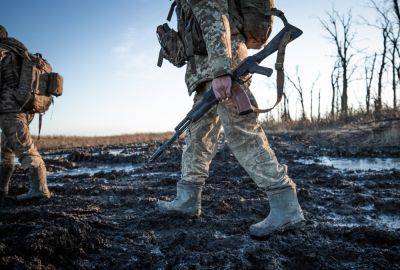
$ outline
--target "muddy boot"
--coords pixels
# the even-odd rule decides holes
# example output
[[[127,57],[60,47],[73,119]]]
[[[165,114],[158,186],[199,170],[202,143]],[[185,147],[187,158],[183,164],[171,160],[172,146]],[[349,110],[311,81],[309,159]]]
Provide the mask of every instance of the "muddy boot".
[[[7,196],[8,198],[9,191],[9,187],[12,175],[14,170],[14,166],[9,166],[2,164],[0,167],[0,200],[4,200]]]
[[[177,195],[174,200],[170,202],[164,201],[158,201],[157,206],[160,211],[164,213],[173,214],[182,214],[192,216],[197,216],[197,217],[201,215],[201,197],[202,187],[196,186],[192,184],[186,184],[179,182],[177,185]]]
[[[36,168],[32,168],[29,170],[30,186],[28,193],[18,196],[17,195],[17,200],[20,201],[24,201],[43,198],[47,198],[47,199],[51,197],[51,194],[48,188],[47,183],[47,174],[46,169],[44,165],[43,165]]]
[[[280,192],[268,194],[270,207],[270,212],[267,218],[260,222],[251,226],[250,229],[250,235],[256,237],[265,237],[279,231],[283,231],[286,229],[299,227],[298,226],[305,220],[303,214],[302,210],[298,202],[296,190],[292,188],[288,188]]]

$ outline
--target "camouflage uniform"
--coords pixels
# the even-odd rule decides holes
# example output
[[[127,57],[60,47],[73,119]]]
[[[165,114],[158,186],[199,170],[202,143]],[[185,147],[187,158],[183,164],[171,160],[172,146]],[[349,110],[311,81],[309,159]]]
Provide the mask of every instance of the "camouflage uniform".
[[[29,169],[30,173],[31,181],[36,181],[39,176],[40,186],[37,185],[38,183],[31,184],[31,196],[33,186],[41,190],[41,193],[48,193],[46,179],[46,172],[45,163],[36,148],[29,130],[29,125],[35,116],[29,113],[19,112],[21,107],[14,98],[14,94],[18,87],[19,81],[19,75],[17,71],[20,70],[21,61],[16,53],[6,50],[2,50],[0,45],[0,128],[2,132],[1,137],[1,159],[0,182],[1,180],[0,192],[2,197],[7,196],[11,177],[14,169],[14,162],[15,156],[17,156],[23,169]],[[17,40],[10,38],[0,38],[0,43],[12,44],[19,50],[26,50],[25,46]],[[26,197],[19,197],[23,199]]]
[[[258,186],[266,190],[269,197],[270,211],[268,217],[262,221],[250,227],[250,234],[257,237],[266,236],[275,232],[297,224],[304,220],[303,214],[296,195],[295,184],[287,175],[287,167],[278,163],[273,151],[270,147],[266,136],[261,126],[258,122],[256,113],[252,113],[245,116],[239,116],[231,100],[227,100],[220,103],[212,109],[201,119],[190,126],[186,135],[186,142],[182,157],[182,177],[177,186],[177,196],[172,202],[159,201],[158,206],[161,211],[169,213],[175,212],[198,216],[201,212],[201,195],[202,189],[209,172],[209,165],[217,150],[218,137],[223,126],[227,143],[239,162]],[[233,27],[234,23],[229,21],[228,8],[228,0],[211,1],[207,0],[179,0],[179,5],[183,10],[177,14],[186,14],[193,12],[194,17],[200,25],[207,49],[207,56],[195,55],[195,70],[189,65],[186,74],[186,81],[190,94],[196,92],[193,102],[197,103],[211,86],[211,81],[217,77],[231,74],[232,70],[248,55],[244,37]],[[235,82],[233,87],[243,87],[255,107],[256,103],[247,85],[239,85]]]
[[[182,163],[182,181],[203,185],[208,175],[209,166],[216,150],[218,136],[223,125],[227,143],[238,160],[258,186],[270,190],[280,189],[295,185],[287,175],[287,167],[279,164],[273,151],[270,147],[266,136],[254,113],[244,116],[238,116],[232,102],[228,100],[221,103],[210,111],[207,115],[197,122],[191,125],[186,136],[186,145],[183,152]],[[196,92],[194,102],[199,101],[204,92],[210,88],[212,79],[222,75],[230,74],[232,70],[244,59],[248,56],[248,53],[244,38],[236,29],[230,27],[227,1],[182,1],[182,8],[191,9],[201,26],[207,47],[208,56],[195,56],[196,73],[192,73],[190,68],[187,69],[186,77],[189,93]],[[251,98],[255,102],[247,85],[242,85]]]

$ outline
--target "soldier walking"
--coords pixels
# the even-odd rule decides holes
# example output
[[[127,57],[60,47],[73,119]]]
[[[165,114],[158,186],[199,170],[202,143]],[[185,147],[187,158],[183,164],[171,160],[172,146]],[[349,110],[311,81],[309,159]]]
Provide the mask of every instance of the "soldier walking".
[[[15,164],[15,156],[18,158],[22,168],[27,169],[30,182],[30,190],[25,194],[17,196],[17,200],[24,201],[39,198],[50,198],[50,193],[47,184],[47,176],[45,164],[41,156],[35,146],[29,128],[29,126],[35,115],[24,110],[15,97],[20,81],[20,72],[23,59],[21,55],[26,54],[28,50],[22,43],[15,39],[9,37],[6,29],[0,25],[0,116],[1,142],[0,190],[0,199],[2,200],[9,195],[9,188],[12,175],[14,171]]]
[[[270,212],[266,219],[250,227],[250,235],[258,237],[263,237],[284,229],[297,225],[304,220],[303,213],[297,199],[296,186],[292,179],[287,175],[287,167],[279,163],[273,151],[270,147],[264,131],[257,120],[257,114],[253,112],[244,116],[239,116],[231,99],[231,89],[235,87],[244,87],[253,104],[257,105],[249,87],[250,83],[239,85],[231,79],[232,70],[244,59],[248,56],[245,38],[238,30],[229,14],[228,0],[211,1],[205,0],[176,0],[176,11],[178,18],[178,34],[184,45],[184,60],[178,58],[183,54],[179,43],[175,43],[172,47],[178,54],[170,57],[176,66],[182,66],[182,61],[187,61],[186,82],[190,95],[195,92],[194,101],[195,105],[211,86],[220,103],[212,109],[201,119],[190,126],[185,139],[185,145],[182,156],[182,178],[177,184],[177,196],[172,202],[162,201],[157,202],[159,210],[165,213],[180,213],[197,216],[201,215],[201,195],[204,184],[209,175],[209,166],[216,153],[218,137],[223,127],[227,144],[241,165],[260,188],[265,189],[269,198]],[[170,42],[175,42],[173,34]]]

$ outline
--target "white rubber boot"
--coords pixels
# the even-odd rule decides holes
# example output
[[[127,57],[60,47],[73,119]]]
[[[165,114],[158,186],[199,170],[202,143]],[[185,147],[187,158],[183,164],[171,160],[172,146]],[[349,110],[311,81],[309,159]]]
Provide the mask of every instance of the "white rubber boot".
[[[175,199],[171,202],[159,200],[157,204],[158,209],[162,212],[169,214],[182,214],[191,216],[195,216],[197,217],[201,215],[201,197],[202,187],[197,186],[186,182],[187,183],[178,182],[177,187],[177,195]]]
[[[260,222],[251,226],[250,229],[250,235],[256,237],[265,237],[277,232],[283,231],[290,228],[294,228],[300,225],[305,219],[301,208],[298,202],[296,190],[293,188],[288,188],[278,193],[274,193],[268,194],[270,207],[270,212],[267,218]]]
[[[17,200],[20,201],[24,201],[45,198],[50,198],[51,194],[48,188],[47,183],[47,173],[45,165],[42,165],[37,168],[31,168],[30,170],[29,177],[31,182],[29,191],[25,194],[17,196]]]

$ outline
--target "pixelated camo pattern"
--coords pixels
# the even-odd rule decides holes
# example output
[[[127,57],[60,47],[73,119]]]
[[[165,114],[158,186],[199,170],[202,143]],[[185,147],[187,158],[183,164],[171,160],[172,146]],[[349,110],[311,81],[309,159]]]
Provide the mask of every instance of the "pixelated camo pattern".
[[[14,96],[15,90],[18,86],[19,79],[19,75],[17,71],[15,55],[6,50],[0,48],[0,107],[0,111],[19,110],[20,108]]]
[[[29,130],[29,124],[33,119],[34,115],[24,113],[14,114],[4,114],[0,115],[1,142],[1,163],[7,166],[13,166],[15,156],[17,156],[23,168],[27,169],[30,167],[37,167],[42,166],[44,162],[36,148]]]
[[[221,127],[223,127],[227,144],[230,148],[238,161],[258,186],[272,192],[277,191],[289,187],[295,188],[295,183],[287,176],[287,167],[279,163],[272,149],[270,148],[268,140],[264,131],[257,119],[257,114],[253,113],[243,116],[237,115],[234,104],[228,100],[217,105],[202,118],[197,122],[191,125],[186,135],[184,148],[182,158],[182,183],[203,186],[208,176],[210,163],[216,152],[219,134],[221,133]],[[207,83],[203,89],[195,95],[195,103],[199,101],[210,83]],[[247,87],[243,86],[251,99],[254,103],[254,98],[250,91]]]
[[[192,94],[201,83],[209,81],[216,77],[230,73],[232,69],[236,67],[248,54],[244,38],[238,34],[231,36],[231,29],[229,21],[228,8],[228,0],[222,0],[211,1],[207,0],[197,1],[191,0],[178,0],[184,10],[184,13],[189,13],[192,11],[197,20],[200,24],[204,37],[207,49],[208,56],[203,56],[195,55],[196,71],[192,72],[190,67],[187,68],[185,80],[188,88],[189,94]]]

